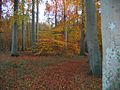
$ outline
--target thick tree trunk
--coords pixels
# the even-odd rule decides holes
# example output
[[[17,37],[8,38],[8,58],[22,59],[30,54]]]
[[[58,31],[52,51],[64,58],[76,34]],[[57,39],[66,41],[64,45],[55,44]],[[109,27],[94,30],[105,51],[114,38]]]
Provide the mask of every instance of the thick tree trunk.
[[[103,40],[102,39],[103,47],[103,80],[102,78],[103,84],[103,89],[101,90],[120,90],[120,0],[101,0],[101,2],[102,6],[101,4],[102,11],[101,9],[102,21],[102,38]]]
[[[87,0],[85,1],[86,11],[86,35],[88,50],[89,56],[89,60],[90,68],[93,74],[97,76],[100,76],[102,72],[101,69],[102,71],[101,64],[101,57],[98,44],[97,32],[96,17],[96,13],[94,0]]]
[[[17,40],[17,30],[18,30],[17,26],[17,22],[16,18],[17,20],[18,8],[18,0],[14,0],[14,16],[15,16],[13,25],[12,30],[12,44],[11,55],[13,56],[17,56],[18,55],[17,50],[17,45],[18,47]]]

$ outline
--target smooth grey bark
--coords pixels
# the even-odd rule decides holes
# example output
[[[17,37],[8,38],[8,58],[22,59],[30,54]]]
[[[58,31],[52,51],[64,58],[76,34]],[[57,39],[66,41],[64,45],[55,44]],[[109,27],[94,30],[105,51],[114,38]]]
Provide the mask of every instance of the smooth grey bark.
[[[35,4],[35,0],[32,0],[32,31],[31,36],[32,34],[32,52],[34,52],[35,42],[35,10],[34,12]]]
[[[17,40],[17,29],[18,31],[17,24],[17,19],[16,21],[17,17],[16,19],[18,12],[18,0],[14,0],[14,16],[15,16],[13,25],[12,30],[12,42],[11,55],[13,56],[17,56],[18,55],[17,48],[18,47]]]
[[[86,12],[86,35],[87,43],[89,58],[90,70],[91,68],[92,74],[93,74],[97,76],[101,76],[102,71],[101,62],[101,57],[98,44],[97,30],[96,15],[95,5],[94,0],[85,0]]]
[[[102,80],[103,84],[102,86],[102,90],[120,90],[120,0],[101,0],[101,13],[102,21],[101,19],[102,23],[102,37],[103,53],[103,75],[102,73],[103,77]]]
[[[80,50],[80,55],[85,55],[85,29],[84,31],[85,27],[85,22],[84,24],[85,20],[85,11],[84,4],[84,0],[82,0],[82,24],[81,33],[81,37]]]

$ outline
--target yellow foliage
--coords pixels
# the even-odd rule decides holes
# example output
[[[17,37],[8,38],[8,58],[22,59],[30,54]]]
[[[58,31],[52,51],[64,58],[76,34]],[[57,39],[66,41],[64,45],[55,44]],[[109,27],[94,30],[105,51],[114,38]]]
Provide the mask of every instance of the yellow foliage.
[[[68,41],[68,46],[66,51],[65,43],[66,42],[57,40],[53,39],[49,39],[45,38],[43,39],[39,39],[39,42],[37,44],[37,51],[36,55],[65,55],[67,50],[68,53],[75,54],[79,52],[78,49],[79,51],[78,46],[77,44],[69,43]]]

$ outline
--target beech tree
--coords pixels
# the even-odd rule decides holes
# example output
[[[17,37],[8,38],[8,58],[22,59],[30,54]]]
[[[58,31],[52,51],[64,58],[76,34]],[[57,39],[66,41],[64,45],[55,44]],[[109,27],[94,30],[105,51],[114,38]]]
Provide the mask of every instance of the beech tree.
[[[18,7],[18,0],[14,0],[14,20],[12,28],[12,42],[11,55],[13,56],[17,56],[18,55],[17,48],[18,47],[17,40],[17,32],[18,28],[17,25],[17,21]]]
[[[119,11],[120,7],[120,0],[101,0],[101,7],[102,11],[101,9],[102,25],[102,37],[103,53],[103,80],[102,78],[103,84],[103,90],[119,90],[120,88],[120,9]]]
[[[2,28],[1,29],[2,25],[1,26],[2,22],[2,0],[0,0],[0,33],[3,31],[1,30]]]
[[[80,51],[80,55],[85,55],[85,11],[84,4],[84,0],[82,0],[81,4],[82,2],[82,23],[81,34],[81,38]]]
[[[35,10],[34,12],[35,5],[35,0],[32,0],[32,34],[31,32],[32,36],[32,52],[34,52],[34,48],[35,40]]]
[[[90,68],[92,72],[92,74],[97,75],[95,76],[100,76],[102,72],[101,69],[102,71],[101,64],[101,57],[98,44],[97,30],[96,19],[96,15],[95,4],[94,0],[85,0],[86,12],[86,34],[87,44],[89,56],[89,60]]]
[[[36,40],[37,42],[37,37],[38,31],[39,27],[38,29],[39,25],[38,27],[39,23],[38,25],[39,17],[39,0],[36,0],[36,7],[37,11],[36,16]]]
[[[57,26],[57,12],[58,4],[57,6],[58,2],[59,1],[55,0],[55,26]]]
[[[0,0],[0,25],[1,25],[2,13],[2,0]]]
[[[2,40],[3,42],[2,38],[3,40],[2,35],[3,37],[2,33],[3,35],[2,30],[2,0],[0,0],[0,52],[3,51],[3,43]]]
[[[67,45],[68,37],[68,33],[66,27],[66,0],[62,0],[63,6],[63,14],[64,24],[65,28],[64,26],[64,31],[65,43],[66,48],[67,50]]]
[[[24,22],[24,18],[23,16],[22,25],[22,45],[21,49],[23,52],[24,48],[24,24],[25,26]],[[26,1],[22,0],[22,13],[24,17],[24,2]]]

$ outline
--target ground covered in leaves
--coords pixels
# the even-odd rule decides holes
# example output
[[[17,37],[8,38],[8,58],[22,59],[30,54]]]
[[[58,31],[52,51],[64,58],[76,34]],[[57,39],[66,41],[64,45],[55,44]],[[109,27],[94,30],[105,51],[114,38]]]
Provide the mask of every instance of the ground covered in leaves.
[[[22,55],[18,57],[12,57],[8,54],[0,54],[0,90],[102,90],[101,87],[101,79],[94,76],[88,74],[89,68],[87,61],[87,57],[70,57],[46,56],[39,56]]]

